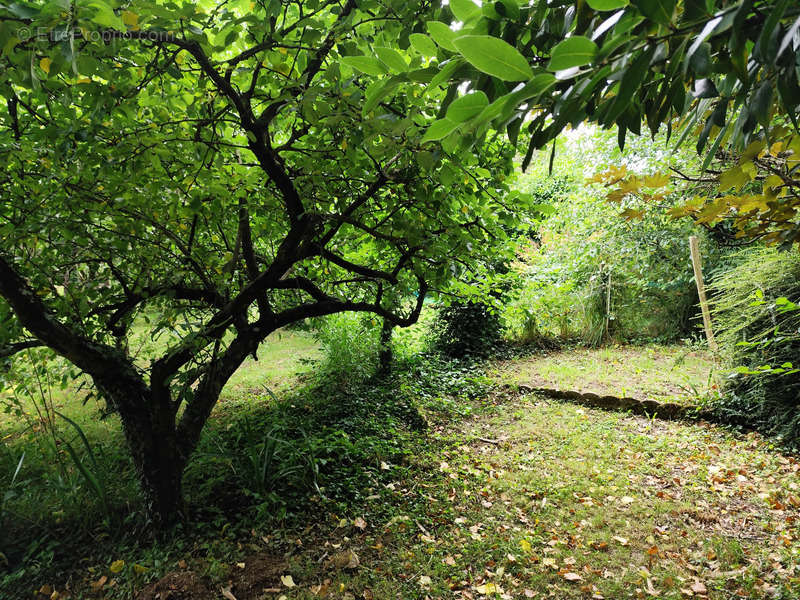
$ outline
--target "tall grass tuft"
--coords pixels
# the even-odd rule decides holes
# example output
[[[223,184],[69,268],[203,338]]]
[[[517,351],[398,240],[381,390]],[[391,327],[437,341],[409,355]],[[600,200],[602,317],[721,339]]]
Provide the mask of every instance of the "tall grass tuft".
[[[779,437],[789,446],[800,448],[800,306],[800,254],[769,249],[748,250],[739,265],[716,279],[712,288],[715,297],[712,302],[713,318],[724,363],[732,371],[717,407],[720,416],[732,422],[754,426],[771,435]]]

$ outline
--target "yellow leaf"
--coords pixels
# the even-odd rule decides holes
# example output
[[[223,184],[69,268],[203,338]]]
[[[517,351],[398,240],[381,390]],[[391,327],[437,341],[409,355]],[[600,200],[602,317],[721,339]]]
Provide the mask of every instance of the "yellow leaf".
[[[627,220],[642,219],[644,216],[645,212],[644,210],[624,209],[619,215]]]
[[[611,202],[619,203],[623,200],[627,193],[620,189],[616,189],[607,194],[606,199]]]
[[[737,190],[750,180],[750,176],[741,166],[736,166],[722,173],[719,178],[719,187],[720,191],[725,191],[731,188],[736,188]],[[751,165],[753,163],[747,163]]]
[[[39,64],[42,70],[49,74],[52,61],[49,57],[46,57],[41,59]]]
[[[751,161],[745,162],[740,165],[743,172],[748,175],[752,179],[756,177],[757,173],[757,168],[755,164]]]
[[[135,30],[139,29],[138,21],[140,17],[135,13],[125,10],[127,11],[123,11],[121,17],[124,24],[129,26]]]
[[[520,547],[524,553],[529,553],[532,551],[532,547],[530,542],[526,539],[521,539],[519,543]]]
[[[634,193],[638,192],[642,184],[642,180],[636,176],[632,176],[625,180],[620,183],[619,190],[625,193]]]
[[[784,144],[780,141],[773,143],[769,150],[769,154],[773,156],[777,156],[784,148]]]
[[[659,188],[665,186],[670,183],[670,178],[668,174],[664,173],[665,174],[656,174],[649,176],[645,177],[644,182],[645,186],[655,188]]]
[[[291,575],[284,575],[286,576],[281,576],[281,583],[285,586],[289,588],[297,587]]]
[[[739,212],[743,214],[747,213],[753,210],[765,211],[768,207],[767,205],[768,197],[762,196],[748,195],[750,196],[743,196],[737,197],[732,202]]]
[[[140,574],[145,572],[149,569],[139,564],[133,564],[133,569],[136,573]]]
[[[496,584],[491,582],[489,582],[482,585],[475,587],[475,591],[481,594],[485,595],[492,594],[502,594],[503,592],[502,588]]]
[[[758,155],[765,146],[765,142],[762,140],[756,140],[751,142],[743,152],[740,158],[740,163],[743,163],[749,161],[758,156]]]
[[[779,187],[783,185],[783,180],[777,175],[771,175],[766,178],[763,185],[765,190]]]
[[[726,201],[720,198],[708,203],[700,212],[697,218],[699,223],[709,223],[713,222],[722,214],[727,211],[728,206]]]
[[[79,78],[76,82],[76,84],[88,84],[92,82],[92,81],[90,78],[86,77],[81,77],[83,78]]]
[[[121,560],[115,560],[110,566],[109,570],[113,573],[117,573],[121,572],[125,565],[125,561]]]

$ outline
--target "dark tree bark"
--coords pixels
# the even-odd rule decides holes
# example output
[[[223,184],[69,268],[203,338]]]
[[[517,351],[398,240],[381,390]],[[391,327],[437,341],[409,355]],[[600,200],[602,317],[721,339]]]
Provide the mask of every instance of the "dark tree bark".
[[[384,318],[382,322],[382,326],[379,343],[379,362],[378,371],[379,375],[387,375],[391,370],[393,359],[393,352],[391,344],[392,340],[392,335],[394,324],[390,321]]]

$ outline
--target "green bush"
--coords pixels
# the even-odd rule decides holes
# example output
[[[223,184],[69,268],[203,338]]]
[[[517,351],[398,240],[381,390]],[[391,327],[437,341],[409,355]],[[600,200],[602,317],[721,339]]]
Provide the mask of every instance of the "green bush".
[[[730,422],[755,427],[770,435],[774,435],[791,447],[800,448],[800,306],[800,254],[769,249],[758,249],[744,253],[742,263],[716,279],[711,289],[714,294],[712,305],[714,323],[717,329],[721,355],[725,363],[733,372],[726,382],[722,396],[716,402],[716,410],[720,417]]]
[[[488,355],[501,339],[502,333],[502,327],[499,314],[491,308],[481,303],[468,301],[464,302],[456,302],[440,308],[432,328],[433,349],[451,358],[480,357]]]
[[[336,380],[339,384],[351,384],[364,381],[374,375],[378,366],[378,357],[380,342],[380,322],[376,317],[366,316],[356,313],[341,313],[328,316],[318,321],[315,336],[320,343],[323,353],[320,369],[328,379]]]

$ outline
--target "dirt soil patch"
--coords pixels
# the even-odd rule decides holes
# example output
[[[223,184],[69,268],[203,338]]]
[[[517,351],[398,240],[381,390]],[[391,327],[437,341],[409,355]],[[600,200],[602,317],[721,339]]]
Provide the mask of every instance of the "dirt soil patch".
[[[138,593],[135,600],[209,600],[218,598],[219,594],[213,592],[198,574],[192,571],[169,573],[156,582],[148,585]]]
[[[286,574],[288,565],[284,559],[266,554],[249,556],[232,568],[230,590],[237,600],[257,600],[282,591],[281,576]]]

